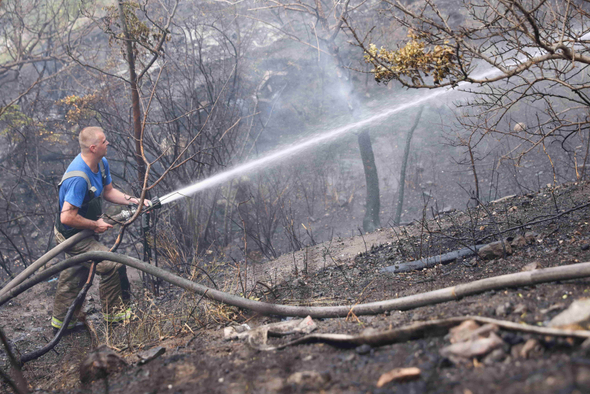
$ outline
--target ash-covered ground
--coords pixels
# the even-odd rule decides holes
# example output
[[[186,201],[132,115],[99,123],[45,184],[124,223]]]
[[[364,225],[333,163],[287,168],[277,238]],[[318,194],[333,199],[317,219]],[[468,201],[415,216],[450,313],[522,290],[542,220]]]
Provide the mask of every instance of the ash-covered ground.
[[[23,367],[30,389],[41,392],[102,393],[108,388],[108,393],[191,393],[195,392],[248,393],[326,392],[330,393],[383,392],[414,393],[578,393],[590,392],[590,352],[581,339],[564,338],[489,327],[477,338],[490,339],[493,331],[494,346],[482,354],[450,355],[451,336],[430,332],[417,339],[379,346],[334,346],[326,343],[300,344],[277,351],[259,351],[241,339],[224,339],[224,328],[245,325],[253,328],[285,319],[280,317],[258,316],[246,310],[220,305],[163,284],[159,296],[142,295],[140,281],[135,283],[138,318],[127,325],[105,328],[98,317],[97,297],[88,300],[84,309],[93,331],[82,330],[65,337],[55,350]],[[403,227],[385,229],[361,236],[337,239],[267,262],[221,262],[202,266],[208,275],[199,270],[186,273],[201,283],[237,294],[245,294],[250,298],[280,304],[316,306],[352,305],[412,295],[500,275],[580,263],[590,261],[590,246],[588,194],[589,183],[567,185],[513,197],[463,212],[453,212]],[[367,334],[398,328],[415,322],[474,315],[545,328],[575,301],[588,297],[590,279],[585,278],[516,288],[498,289],[452,301],[401,311],[393,311],[373,316],[357,316],[352,312],[347,318],[315,319],[316,333]],[[56,281],[39,285],[0,308],[1,327],[21,355],[45,344],[52,336],[49,322]],[[477,243],[488,243],[507,238],[516,239],[528,233],[526,240],[513,247],[510,254],[489,259],[473,256],[447,264],[400,274],[383,273],[384,267],[443,253]],[[95,346],[108,343],[128,364],[104,379],[82,385],[79,380],[80,363]],[[420,375],[405,381],[392,381],[378,387],[379,377],[395,368],[419,368]],[[167,352],[139,366],[140,353],[162,346]],[[284,344],[304,334],[268,337],[268,345]],[[585,329],[586,321],[579,321],[569,328]],[[2,352],[3,367],[8,371],[6,353]]]

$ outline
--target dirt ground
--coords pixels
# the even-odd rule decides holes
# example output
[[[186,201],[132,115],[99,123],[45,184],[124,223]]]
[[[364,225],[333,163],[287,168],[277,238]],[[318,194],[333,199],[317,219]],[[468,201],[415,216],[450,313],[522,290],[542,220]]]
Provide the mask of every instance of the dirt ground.
[[[150,298],[137,307],[144,311],[158,310],[162,317],[158,321],[141,318],[127,325],[105,328],[97,318],[97,295],[87,301],[85,311],[97,333],[81,330],[65,337],[55,350],[24,366],[24,374],[31,389],[39,392],[96,393],[282,393],[310,392],[347,393],[367,392],[376,393],[590,393],[590,347],[582,346],[582,340],[537,335],[500,329],[497,334],[502,341],[496,352],[459,360],[441,355],[441,350],[451,344],[448,336],[428,335],[420,339],[376,347],[363,346],[343,348],[323,343],[303,344],[276,351],[258,351],[240,339],[224,340],[224,328],[246,324],[252,328],[286,319],[280,317],[257,316],[247,311],[217,305],[164,285],[162,296]],[[463,212],[456,212],[402,228],[386,229],[362,236],[338,239],[263,263],[250,263],[248,288],[256,287],[249,297],[279,304],[322,306],[349,305],[413,295],[494,276],[520,272],[533,262],[540,269],[590,261],[589,207],[579,208],[588,202],[590,184],[567,185],[514,197]],[[590,278],[494,290],[457,300],[404,311],[392,311],[380,315],[316,320],[317,333],[359,334],[370,330],[383,331],[420,321],[470,315],[482,316],[543,327],[575,301],[588,297]],[[39,347],[51,340],[50,318],[52,299],[56,285],[55,281],[38,285],[0,308],[1,327],[21,355]],[[503,237],[529,234],[530,243],[514,248],[512,254],[488,260],[472,257],[427,269],[399,274],[383,273],[382,268],[406,261],[443,253],[477,243],[485,243],[499,240],[498,232],[511,228]],[[79,364],[94,347],[108,341],[128,364],[107,378],[83,385],[79,381]],[[222,289],[236,291],[235,270],[228,264],[195,279],[208,286],[213,281]],[[394,381],[377,388],[379,378],[394,368],[419,367],[421,376],[409,381]],[[140,366],[138,353],[158,346],[165,347],[166,353]],[[140,342],[129,334],[140,323],[147,338]],[[299,337],[295,335],[269,338],[269,344],[278,345]],[[8,363],[3,348],[0,357],[6,371]],[[529,352],[522,351],[526,343],[536,344]],[[177,313],[176,320],[165,319],[171,313]],[[191,308],[178,309],[183,302]],[[5,384],[0,390],[9,392]]]

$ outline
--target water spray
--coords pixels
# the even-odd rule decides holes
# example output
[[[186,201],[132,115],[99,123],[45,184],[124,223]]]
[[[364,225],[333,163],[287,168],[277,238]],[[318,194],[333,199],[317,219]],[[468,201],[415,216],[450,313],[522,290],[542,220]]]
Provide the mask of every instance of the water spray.
[[[336,138],[370,124],[376,121],[383,120],[392,115],[423,104],[440,96],[455,91],[454,89],[440,89],[409,102],[393,107],[375,115],[370,116],[366,118],[332,130],[320,135],[314,136],[285,148],[276,150],[261,158],[237,166],[232,169],[219,173],[196,183],[165,195],[160,198],[162,206],[164,205],[194,194],[198,192],[218,185],[236,177],[244,173],[255,171],[267,165],[288,159],[301,152],[312,147]],[[473,78],[483,79],[492,77],[500,72],[498,69],[491,69]],[[456,87],[470,85],[471,83],[465,81],[457,83]],[[348,104],[350,110],[353,111],[350,101]]]

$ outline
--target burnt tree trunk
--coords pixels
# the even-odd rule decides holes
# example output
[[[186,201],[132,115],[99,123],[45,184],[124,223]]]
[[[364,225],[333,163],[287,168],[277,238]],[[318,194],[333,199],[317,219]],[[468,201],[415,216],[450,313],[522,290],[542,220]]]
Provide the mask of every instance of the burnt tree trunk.
[[[138,176],[139,184],[142,185],[145,177],[146,167],[142,155],[142,127],[140,101],[138,86],[138,81],[135,63],[135,54],[133,48],[131,35],[130,35],[125,14],[123,8],[122,1],[118,0],[118,5],[121,22],[125,38],[127,63],[129,68],[129,79],[131,90],[134,136],[136,148],[135,157],[137,164]]]
[[[358,134],[359,148],[364,169],[366,182],[366,203],[365,216],[363,220],[363,228],[365,232],[370,232],[380,227],[380,220],[379,216],[380,208],[380,197],[378,173],[377,172],[372,145],[368,130],[364,130]]]
[[[420,107],[412,128],[408,131],[402,164],[400,175],[399,188],[398,195],[396,212],[394,220],[394,225],[398,225],[400,224],[404,198],[405,180],[407,164],[410,150],[412,137],[421,117],[422,112],[424,107]]]

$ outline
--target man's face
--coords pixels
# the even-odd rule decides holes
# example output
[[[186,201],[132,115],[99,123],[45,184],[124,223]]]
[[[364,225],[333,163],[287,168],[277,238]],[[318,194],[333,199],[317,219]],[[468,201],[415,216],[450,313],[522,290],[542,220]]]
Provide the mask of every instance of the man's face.
[[[109,143],[104,134],[105,133],[99,133],[97,136],[97,142],[94,144],[95,148],[95,154],[96,154],[101,158],[106,156]]]

